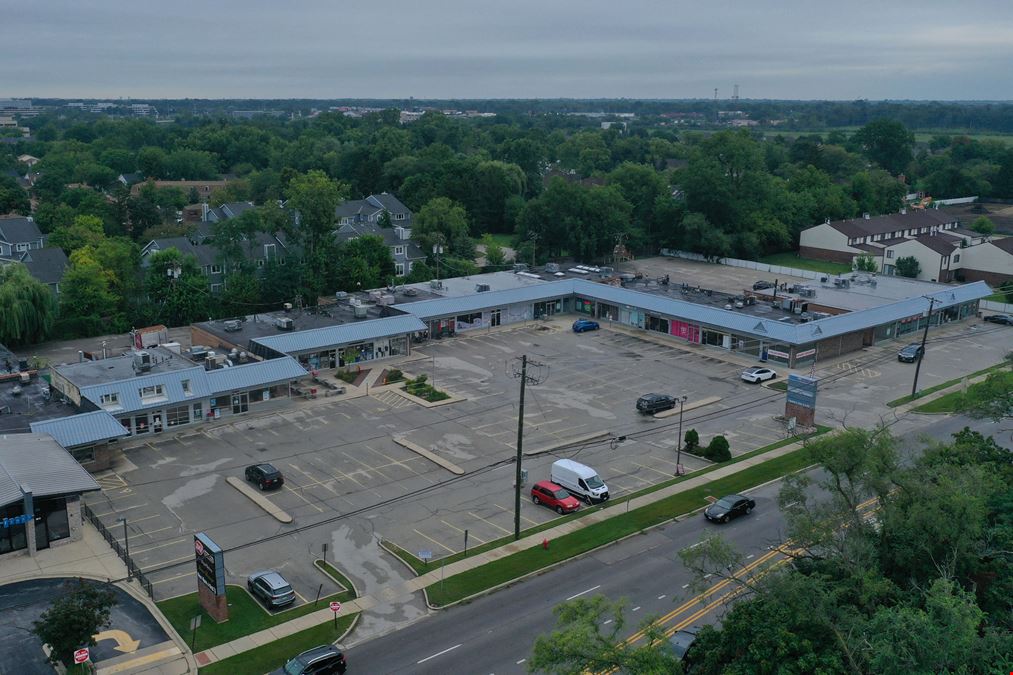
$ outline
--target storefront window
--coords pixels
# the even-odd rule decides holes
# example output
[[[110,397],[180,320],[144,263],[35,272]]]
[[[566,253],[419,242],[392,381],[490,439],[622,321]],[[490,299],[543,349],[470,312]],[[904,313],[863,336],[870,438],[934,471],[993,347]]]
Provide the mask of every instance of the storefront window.
[[[390,338],[390,356],[398,356],[407,354],[407,337],[403,336]]]
[[[70,451],[73,458],[82,464],[94,461],[94,457],[95,453],[94,446],[87,446],[87,447],[75,449]]]
[[[138,435],[148,433],[149,429],[149,424],[147,415],[142,415],[134,417],[134,433]]]
[[[193,419],[196,421],[203,419],[202,408],[202,403],[193,403]]]
[[[166,423],[168,427],[171,427],[188,424],[190,420],[189,415],[189,410],[188,406],[180,406],[182,407],[171,408],[166,411]]]
[[[7,553],[27,548],[27,539],[25,529],[25,525],[13,525],[6,527],[2,527],[2,519],[12,519],[24,513],[23,506],[20,502],[8,506],[0,510],[0,554]]]

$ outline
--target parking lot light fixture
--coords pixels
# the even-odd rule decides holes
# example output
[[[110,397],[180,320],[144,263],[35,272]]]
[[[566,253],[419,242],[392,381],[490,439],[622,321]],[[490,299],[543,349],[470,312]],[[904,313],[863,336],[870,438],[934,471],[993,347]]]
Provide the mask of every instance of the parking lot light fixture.
[[[688,397],[687,395],[683,395],[678,399],[679,405],[679,419],[677,445],[677,475],[683,475],[683,471],[681,463],[681,450],[683,442],[682,430],[683,428],[683,410],[684,404]]]

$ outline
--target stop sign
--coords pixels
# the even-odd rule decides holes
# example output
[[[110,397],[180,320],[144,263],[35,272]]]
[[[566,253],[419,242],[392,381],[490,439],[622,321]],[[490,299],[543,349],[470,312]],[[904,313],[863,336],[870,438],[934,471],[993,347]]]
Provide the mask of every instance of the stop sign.
[[[334,601],[333,601],[329,603],[331,611],[336,613],[340,611],[341,607],[341,606],[340,602]]]
[[[88,648],[82,648],[75,651],[73,655],[75,665],[84,663],[88,661],[90,656]]]

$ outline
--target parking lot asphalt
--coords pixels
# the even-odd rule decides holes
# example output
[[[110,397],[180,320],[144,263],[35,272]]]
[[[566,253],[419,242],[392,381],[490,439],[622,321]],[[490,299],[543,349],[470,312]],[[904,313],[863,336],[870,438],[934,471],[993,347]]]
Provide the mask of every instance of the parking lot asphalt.
[[[192,532],[205,531],[224,549],[229,583],[244,583],[247,573],[275,567],[291,582],[303,603],[338,590],[311,562],[327,553],[363,592],[382,599],[387,582],[408,578],[412,574],[375,545],[380,537],[413,552],[431,551],[435,560],[463,549],[466,532],[469,547],[513,534],[513,481],[518,387],[517,358],[527,353],[537,384],[526,388],[525,448],[537,449],[601,431],[626,441],[595,440],[524,459],[529,485],[547,477],[556,458],[570,457],[596,468],[616,497],[668,479],[675,475],[678,416],[657,419],[636,414],[635,399],[647,392],[686,394],[689,402],[717,396],[719,402],[686,412],[683,427],[697,429],[704,444],[717,434],[726,435],[736,455],[784,438],[782,393],[739,381],[741,367],[704,348],[686,350],[609,329],[576,335],[569,331],[567,319],[470,334],[420,345],[408,360],[377,367],[401,367],[408,375],[427,374],[434,385],[466,400],[429,409],[383,389],[358,398],[294,402],[271,412],[188,429],[175,436],[152,437],[129,450],[117,469],[99,477],[103,492],[86,497],[90,507],[117,534],[116,518],[127,517],[131,556],[152,581],[158,599],[194,591]],[[882,403],[901,395],[913,367],[892,357],[903,341],[859,352],[841,363],[821,364],[821,414],[855,419],[880,415]],[[1000,361],[1005,342],[999,334],[964,324],[933,334],[921,376],[924,387]],[[295,518],[289,526],[278,522],[224,481],[227,476],[242,477],[245,465],[264,461],[272,462],[285,474],[286,486],[265,496]],[[356,634],[385,632],[426,612],[419,599],[406,605],[380,605],[367,613]],[[400,435],[466,469],[461,478],[394,442]],[[522,528],[557,518],[554,512],[532,504],[525,493],[521,511]],[[707,463],[683,453],[682,462],[689,471]]]
[[[21,582],[0,586],[0,621],[5,627],[0,633],[0,675],[50,675],[54,672],[43,651],[41,642],[31,631],[32,624],[65,589],[64,583],[73,580],[49,578]],[[170,638],[144,605],[118,586],[111,586],[118,602],[110,612],[111,625],[107,630],[110,636],[99,641],[91,650],[91,661],[95,663],[121,656],[126,652],[116,648],[134,652],[167,642]],[[120,635],[125,642],[117,641],[115,635]],[[111,631],[122,631],[125,635],[115,634]],[[136,646],[129,641],[138,641]]]

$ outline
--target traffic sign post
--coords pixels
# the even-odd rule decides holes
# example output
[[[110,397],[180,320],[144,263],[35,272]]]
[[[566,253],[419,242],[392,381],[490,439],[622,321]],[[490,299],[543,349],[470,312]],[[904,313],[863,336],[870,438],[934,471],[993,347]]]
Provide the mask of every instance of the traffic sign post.
[[[85,647],[74,651],[73,658],[75,664],[82,664],[88,662],[90,658],[90,653],[89,648]]]
[[[337,627],[337,615],[341,608],[340,602],[332,601],[329,605],[331,610],[333,613],[334,620],[334,624],[335,630]]]

